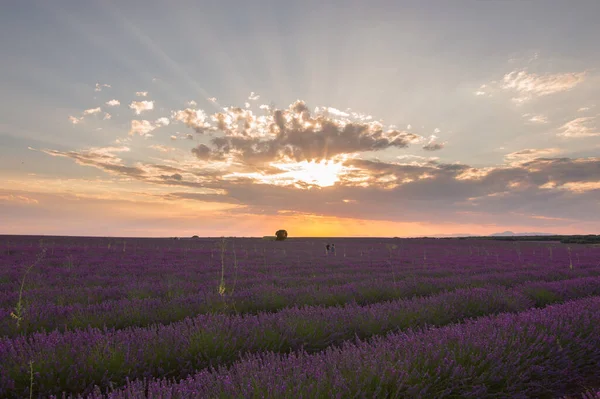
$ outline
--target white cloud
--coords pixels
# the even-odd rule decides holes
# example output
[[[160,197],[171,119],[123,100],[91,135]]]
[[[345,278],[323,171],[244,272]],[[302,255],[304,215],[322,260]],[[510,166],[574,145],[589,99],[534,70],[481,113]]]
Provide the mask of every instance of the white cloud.
[[[251,106],[251,104],[247,102],[245,102],[245,108],[250,108]]]
[[[600,136],[600,131],[597,129],[590,126],[592,121],[596,119],[593,117],[581,117],[573,120],[565,124],[560,128],[561,132],[556,135],[567,138],[578,138]]]
[[[89,115],[96,114],[101,112],[101,108],[100,107],[96,107],[98,108],[95,108],[84,110],[83,114],[84,116]]]
[[[207,117],[206,113],[202,110],[198,110],[187,108],[186,110],[172,111],[172,118],[176,120],[184,123],[188,126],[194,129],[199,133],[201,133],[210,128],[210,125],[207,121]]]
[[[78,118],[73,116],[69,116],[69,121],[73,124],[77,124],[81,122],[83,118]]]
[[[533,123],[544,124],[548,123],[547,117],[544,115],[535,115],[528,113],[526,113],[522,115],[525,119],[526,117],[528,121]]]
[[[193,100],[190,101],[189,100],[187,104],[192,107],[193,107],[197,106],[197,102]]]
[[[140,92],[136,92],[136,96],[141,97],[145,97],[149,94],[148,93],[147,91],[138,91]]]
[[[329,114],[342,117],[349,117],[350,115],[349,113],[342,111],[332,107],[326,107],[326,110]],[[315,112],[319,112],[317,109]]]
[[[97,92],[102,91],[103,88],[111,88],[111,85],[109,84],[104,84],[96,83],[95,87],[95,91]]]
[[[110,116],[112,115],[106,112],[104,115],[103,119],[106,120],[112,119],[110,118],[113,116]]]
[[[129,108],[133,109],[137,115],[141,114],[142,112],[154,109],[154,101],[133,101],[129,106]]]
[[[129,132],[130,135],[138,134],[145,137],[151,137],[150,132],[156,129],[157,126],[153,124],[147,120],[131,120],[131,128]]]
[[[526,102],[533,97],[538,96],[544,96],[569,90],[575,87],[585,79],[585,72],[575,73],[550,74],[546,75],[538,75],[534,73],[529,73],[525,70],[513,71],[507,74],[503,78],[502,89],[515,91],[521,94],[512,100],[518,103]]]
[[[162,126],[166,126],[170,124],[170,120],[169,119],[165,117],[161,117],[155,121],[155,125],[158,127]]]
[[[259,95],[254,92],[251,92],[248,98],[250,100],[255,101],[253,100],[257,100],[261,97]]]
[[[154,149],[156,150],[164,153],[173,151],[175,150],[174,148],[162,145],[150,145],[149,148]]]
[[[218,100],[214,97],[211,97],[207,99],[209,101],[214,103]]]
[[[120,101],[115,99],[113,99],[111,100],[106,102],[105,104],[109,106],[118,106],[120,105]]]
[[[131,128],[129,132],[130,135],[138,134],[147,138],[153,136],[149,133],[156,129],[170,124],[170,120],[166,117],[162,117],[153,122],[146,120],[131,120]]]

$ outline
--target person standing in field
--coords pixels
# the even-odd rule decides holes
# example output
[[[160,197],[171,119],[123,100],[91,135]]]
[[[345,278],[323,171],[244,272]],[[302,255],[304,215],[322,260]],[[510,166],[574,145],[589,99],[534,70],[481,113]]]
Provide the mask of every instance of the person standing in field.
[[[335,256],[335,244],[331,244],[331,251]]]
[[[325,249],[326,249],[325,253],[327,254],[325,255],[329,254],[330,248],[330,244],[326,244]]]

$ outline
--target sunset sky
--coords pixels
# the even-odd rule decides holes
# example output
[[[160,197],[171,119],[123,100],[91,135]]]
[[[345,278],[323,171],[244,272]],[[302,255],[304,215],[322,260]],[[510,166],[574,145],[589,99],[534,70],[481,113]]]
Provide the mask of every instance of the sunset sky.
[[[21,0],[2,3],[0,11],[0,234],[127,236],[264,236],[284,227],[292,236],[403,236],[494,233],[504,231],[573,234],[600,233],[600,25],[600,1],[282,1],[45,1]]]

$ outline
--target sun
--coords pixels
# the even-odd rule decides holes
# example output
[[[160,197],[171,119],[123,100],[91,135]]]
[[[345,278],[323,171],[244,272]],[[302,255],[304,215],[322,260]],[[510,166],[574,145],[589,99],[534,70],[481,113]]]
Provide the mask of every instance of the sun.
[[[285,172],[275,175],[278,179],[282,179],[287,181],[300,182],[311,185],[316,185],[322,187],[328,187],[333,185],[340,180],[340,176],[348,169],[342,163],[331,160],[309,161],[304,160],[299,162],[271,163],[272,166],[284,171]]]
[[[345,158],[338,157],[334,159],[316,161],[314,160],[292,161],[287,159],[277,162],[272,162],[268,165],[281,171],[280,173],[270,173],[254,172],[250,173],[236,172],[224,176],[225,179],[245,178],[249,178],[261,183],[282,186],[288,186],[293,185],[299,188],[324,187],[329,187],[334,185],[340,181],[340,177],[349,173],[354,168],[344,165]]]

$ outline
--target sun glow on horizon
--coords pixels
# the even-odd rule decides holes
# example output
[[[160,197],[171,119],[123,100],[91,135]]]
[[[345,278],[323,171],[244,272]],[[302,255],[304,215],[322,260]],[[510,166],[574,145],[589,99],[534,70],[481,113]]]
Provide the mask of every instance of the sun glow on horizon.
[[[311,186],[328,187],[335,185],[340,180],[340,176],[347,174],[353,168],[343,165],[345,158],[316,161],[315,160],[309,161],[305,160],[297,162],[286,161],[272,162],[268,165],[282,171],[281,173],[270,174],[258,173],[233,173],[223,177],[227,178],[249,178],[265,184],[285,186],[293,185],[299,188],[310,188]]]

